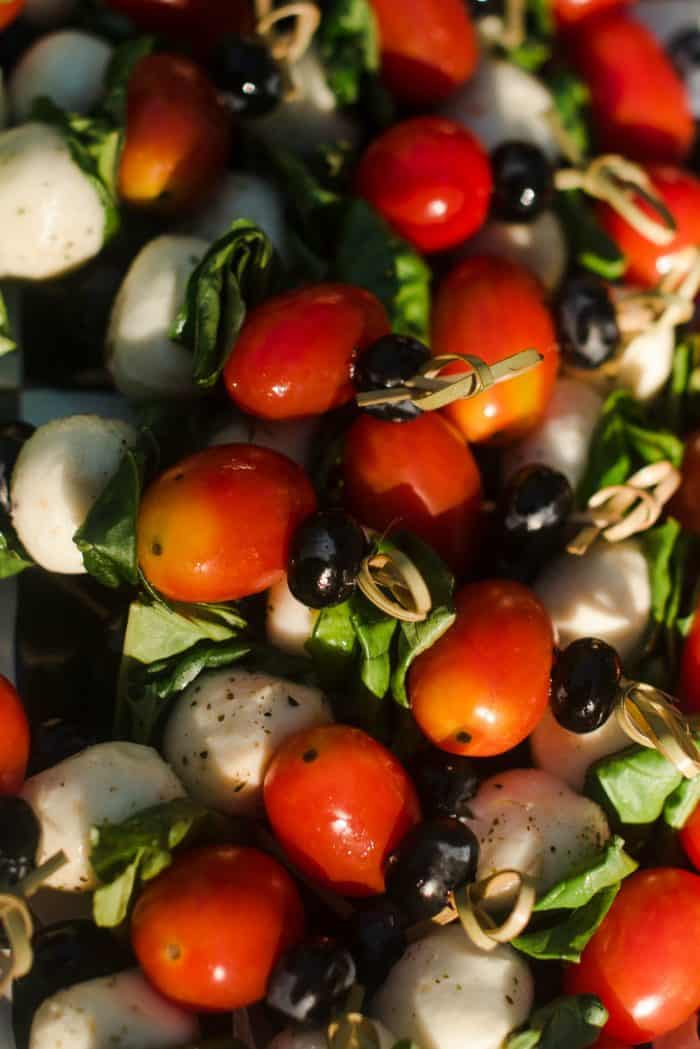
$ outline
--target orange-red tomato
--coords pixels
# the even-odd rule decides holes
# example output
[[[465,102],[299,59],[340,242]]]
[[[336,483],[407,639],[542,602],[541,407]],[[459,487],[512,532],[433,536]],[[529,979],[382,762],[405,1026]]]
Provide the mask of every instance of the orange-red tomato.
[[[357,174],[357,189],[402,236],[424,252],[443,250],[460,244],[480,228],[487,216],[492,187],[492,177],[489,157],[474,135],[453,121],[437,117],[418,117],[395,124],[371,143],[361,159]]]
[[[346,434],[343,456],[344,497],[347,508],[363,524],[382,532],[392,527],[411,531],[433,546],[455,572],[461,573],[475,556],[481,509],[481,478],[473,456],[458,434],[438,414],[425,414],[405,423],[386,422],[364,414],[353,423]]]
[[[278,862],[254,848],[219,846],[189,851],[145,887],[136,904],[131,923],[131,941],[138,960],[149,981],[169,999],[196,1010],[230,1011],[263,999],[271,971],[282,951],[299,940],[304,932],[304,915],[301,900],[292,879]]]
[[[325,283],[289,292],[267,300],[249,315],[224,368],[224,382],[231,398],[245,411],[262,418],[281,419],[318,415],[347,402],[353,398],[352,371],[356,356],[390,330],[387,314],[379,300],[369,292],[350,285]]]
[[[606,205],[598,204],[598,215],[603,226],[620,248],[627,260],[626,281],[643,286],[652,286],[665,276],[671,265],[674,255],[683,249],[700,244],[700,180],[689,172],[667,165],[648,168],[654,189],[675,219],[678,233],[669,244],[662,246],[655,244],[639,233],[616,212]],[[639,200],[640,205],[651,217],[656,217],[648,206]]]
[[[30,740],[30,732],[27,716],[18,693],[11,683],[4,676],[0,675],[0,795],[17,793],[23,785],[29,756]]]
[[[688,857],[697,870],[700,870],[700,805],[694,811],[679,834],[679,838],[685,852]]]
[[[107,6],[128,16],[140,29],[161,34],[186,43],[198,53],[207,54],[226,34],[245,35],[253,31],[252,6],[248,0],[160,0],[107,0]]]
[[[636,2],[636,0],[554,0],[553,9],[557,25],[562,30],[577,26],[582,20],[609,8],[617,8]]]
[[[178,211],[194,205],[225,168],[230,148],[231,121],[211,82],[202,68],[185,57],[161,53],[145,57],[137,63],[128,84],[125,139],[119,166],[119,191],[123,199],[130,204],[166,212]]]
[[[317,507],[313,488],[301,468],[281,454],[255,445],[235,444],[210,448],[187,458],[161,475],[145,492],[137,523],[138,560],[148,581],[169,598],[189,602],[204,602],[232,600],[262,591],[281,579],[286,569],[290,543],[296,527]]]
[[[680,523],[685,530],[695,533],[700,533],[700,431],[696,431],[688,436],[685,441],[684,455],[681,468],[682,482],[669,507],[671,513]]]
[[[451,753],[481,757],[496,755],[512,749],[532,732],[545,711],[548,700],[554,640],[551,622],[546,611],[531,591],[513,581],[497,580],[466,585],[458,594],[456,601],[457,617],[453,626],[429,649],[417,658],[409,673],[408,691],[414,717],[422,731],[435,745]]]
[[[444,413],[469,442],[496,441],[500,443],[517,439],[533,427],[543,414],[552,392],[558,365],[558,350],[554,326],[539,283],[531,273],[517,264],[488,256],[474,256],[457,265],[442,283],[435,299],[432,322],[432,351],[435,356],[451,353],[474,355],[491,365],[522,350],[535,348],[545,359],[530,372],[492,387],[474,398],[455,402],[444,409]],[[467,370],[466,366],[456,362],[443,369],[444,375]]]
[[[586,20],[568,38],[570,59],[591,93],[591,108],[596,131],[602,148],[642,162],[680,162],[688,154],[694,139],[694,123],[685,86],[660,43],[648,29],[622,9],[614,9]]]
[[[690,714],[700,714],[700,616],[696,610],[695,616],[691,630],[684,644],[681,659],[679,697],[683,710]]]
[[[25,4],[25,0],[4,0],[4,2],[0,2],[0,30],[4,29],[14,21],[23,9]]]
[[[478,58],[477,39],[463,0],[413,0],[409,3],[398,3],[394,0],[370,0],[378,22],[381,45],[381,70],[384,81],[395,96],[408,103],[432,104],[445,98],[458,86],[466,81],[474,71]]]
[[[264,802],[270,824],[289,857],[307,876],[341,894],[357,897],[384,892],[384,868],[389,855],[407,831],[420,820],[420,806],[413,785],[400,763],[387,749],[361,730],[346,725],[328,725],[298,733],[283,743],[270,764],[264,783]]]
[[[625,880],[609,912],[585,949],[579,965],[570,965],[565,974],[565,991],[575,994],[586,993],[598,995],[610,1014],[605,1033],[630,1045],[647,1042],[678,1027],[700,1007],[700,876],[672,868],[658,868],[638,872]]]

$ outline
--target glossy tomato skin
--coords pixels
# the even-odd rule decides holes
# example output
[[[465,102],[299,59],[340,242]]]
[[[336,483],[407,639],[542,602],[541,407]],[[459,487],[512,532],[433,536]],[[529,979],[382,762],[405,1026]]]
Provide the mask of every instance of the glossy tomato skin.
[[[423,252],[432,252],[456,246],[478,230],[486,219],[493,185],[490,162],[487,154],[474,135],[453,121],[437,117],[418,117],[397,123],[372,142],[361,159],[357,175],[357,189],[406,240]]]
[[[680,523],[684,529],[693,533],[700,533],[700,431],[696,431],[686,437],[681,472],[682,479],[681,484],[669,507],[671,513]]]
[[[407,831],[420,820],[420,807],[415,789],[400,763],[385,747],[359,729],[344,725],[327,725],[296,734],[282,744],[270,764],[264,783],[264,802],[269,822],[289,857],[301,871],[318,883],[346,896],[361,897],[382,893],[384,889],[384,868],[389,855]]]
[[[597,209],[599,218],[603,226],[620,248],[627,260],[626,281],[645,287],[654,286],[667,273],[672,262],[672,256],[683,249],[700,243],[700,180],[689,172],[669,165],[651,166],[647,169],[655,191],[664,202],[676,221],[677,233],[672,242],[664,246],[656,245],[636,231],[620,216],[607,205],[599,204]],[[654,214],[647,206],[641,205],[650,214]]]
[[[488,256],[474,256],[457,265],[442,282],[434,303],[432,323],[432,353],[437,356],[450,353],[474,355],[491,364],[525,349],[536,349],[545,359],[528,373],[494,386],[474,398],[455,402],[443,409],[445,416],[452,422],[467,441],[505,443],[519,438],[535,426],[545,410],[553,389],[559,358],[555,329],[540,286],[535,277],[518,264]],[[445,375],[465,370],[467,366],[456,362],[442,370]]]
[[[618,8],[632,4],[637,0],[554,0],[553,9],[558,28],[564,30],[578,26],[583,20],[608,9]]]
[[[651,1041],[679,1026],[700,1007],[700,876],[672,868],[657,868],[640,871],[625,880],[610,910],[584,951],[579,965],[571,965],[565,972],[565,989],[568,994],[589,993],[598,995],[609,1012],[605,1033],[630,1045]]]
[[[480,526],[481,500],[481,481],[479,471],[471,452],[451,426],[436,413],[426,413],[406,423],[385,422],[368,415],[360,416],[350,427],[345,437],[342,470],[346,508],[363,524],[378,531],[408,529],[432,545],[457,574],[461,574],[474,557]]]
[[[590,91],[593,120],[603,150],[618,153],[642,163],[679,162],[688,154],[694,140],[694,124],[685,87],[660,43],[648,29],[622,9],[614,9],[584,21],[568,38],[569,57]]]
[[[228,0],[224,3],[219,0],[107,0],[107,6],[128,16],[139,29],[160,34],[188,44],[198,54],[207,54],[225,34],[245,35],[253,31],[252,5],[246,0]]]
[[[679,839],[686,854],[696,870],[700,870],[700,805],[694,811],[679,834]]]
[[[281,579],[287,566],[290,542],[298,525],[317,507],[313,488],[301,468],[281,454],[255,445],[233,444],[211,448],[188,457],[156,479],[143,496],[137,524],[137,546],[140,565],[148,581],[169,598],[188,602],[232,600],[262,591]]]
[[[128,83],[125,139],[119,166],[119,191],[123,200],[131,205],[169,213],[185,210],[194,205],[224,170],[230,150],[231,121],[210,80],[199,65],[182,56],[160,53],[145,57],[137,63]]]
[[[153,985],[171,1000],[200,1011],[227,1011],[249,1005],[264,997],[270,972],[283,950],[300,940],[304,929],[304,915],[301,900],[292,879],[278,862],[254,848],[218,846],[186,852],[146,887],[137,900],[131,923],[132,945],[142,969]]]
[[[21,789],[24,781],[29,756],[30,734],[27,716],[18,693],[8,679],[0,675],[0,766],[0,795],[15,794]]]
[[[445,99],[474,72],[478,58],[477,38],[467,12],[467,5],[460,0],[414,0],[409,4],[398,3],[394,0],[370,0],[377,19],[381,44],[381,71],[383,80],[395,97],[409,104],[430,105]]]
[[[318,415],[347,402],[353,398],[352,372],[356,356],[391,329],[387,315],[380,301],[368,291],[350,285],[325,283],[289,292],[267,300],[250,314],[225,365],[224,380],[229,395],[243,410],[258,417],[278,420]]]
[[[24,8],[25,0],[9,0],[9,2],[0,3],[0,31],[10,25],[18,16]]]
[[[409,673],[408,693],[414,717],[423,733],[438,747],[451,753],[479,757],[501,754],[517,745],[531,733],[547,707],[554,642],[552,626],[548,614],[532,592],[520,584],[505,579],[469,584],[458,593],[456,601],[457,617],[453,626],[428,650],[417,658]]]
[[[679,697],[683,710],[689,714],[700,714],[700,616],[696,610],[695,617],[690,631],[684,643],[681,659]]]

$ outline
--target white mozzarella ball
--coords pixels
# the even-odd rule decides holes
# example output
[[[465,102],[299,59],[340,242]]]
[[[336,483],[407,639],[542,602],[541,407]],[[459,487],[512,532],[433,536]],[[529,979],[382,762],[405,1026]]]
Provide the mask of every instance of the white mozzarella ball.
[[[539,769],[514,769],[484,780],[469,806],[474,818],[467,821],[479,839],[480,849],[477,879],[484,878],[499,870],[515,869],[534,878],[538,894],[544,893],[598,853],[611,834],[604,812],[596,803],[574,792],[565,782]]]
[[[43,36],[23,54],[13,70],[8,83],[8,89],[13,118],[18,123],[28,120],[35,100],[43,96],[50,98],[55,104],[68,111],[87,114],[95,107],[103,92],[105,75],[112,53],[112,48],[97,36],[76,30],[63,30]]]
[[[306,643],[311,638],[319,612],[306,606],[295,598],[289,588],[285,577],[268,590],[266,612],[266,632],[269,643],[280,650],[296,655],[306,655]]]
[[[263,778],[273,754],[285,739],[298,731],[328,723],[332,718],[324,696],[318,689],[306,687],[268,674],[230,668],[201,676],[180,695],[166,725],[163,748],[166,758],[177,771],[190,794],[205,805],[226,813],[253,813],[261,803]]]
[[[588,460],[590,441],[601,411],[603,400],[599,393],[585,383],[569,378],[558,378],[541,423],[520,442],[508,448],[503,457],[504,475],[508,478],[523,466],[534,463],[541,463],[561,472],[567,477],[573,488],[577,487],[584,474]]]
[[[28,1049],[106,1049],[109,1045],[119,1049],[168,1049],[186,1044],[197,1037],[199,1030],[196,1016],[172,1003],[159,994],[138,970],[129,970],[107,977],[99,978],[75,985],[59,992],[44,1001],[34,1015]]]
[[[103,248],[105,213],[96,188],[73,160],[61,133],[48,125],[32,122],[0,133],[0,277],[34,280],[43,280],[56,277],[80,266],[95,256]]]
[[[508,223],[495,220],[490,221],[458,250],[456,256],[461,257],[485,254],[503,258],[525,267],[535,274],[546,289],[552,291],[560,284],[567,265],[567,244],[560,221],[551,211],[546,211],[531,223]]]
[[[227,172],[214,187],[204,206],[185,221],[182,230],[211,242],[217,239],[227,231],[232,222],[238,219],[246,219],[256,224],[269,238],[281,257],[285,258],[286,244],[286,232],[284,216],[284,202],[278,190],[267,180],[256,174]]]
[[[274,1037],[266,1049],[328,1049],[328,1039],[324,1029],[287,1028]],[[380,1049],[392,1049],[398,1040],[381,1022],[374,1020],[373,1024],[378,1037]]]
[[[356,122],[338,108],[335,96],[328,85],[322,63],[316,49],[311,47],[293,67],[293,74],[298,96],[283,103],[267,116],[255,119],[251,124],[255,132],[271,145],[306,154],[322,144],[335,141],[348,142],[351,146],[359,140],[359,128]]]
[[[195,390],[192,374],[192,353],[172,341],[169,334],[184,300],[188,279],[208,248],[207,242],[199,238],[174,235],[163,235],[149,242],[134,259],[115,298],[106,339],[106,360],[117,389],[127,396],[135,399],[159,396],[190,396]]]
[[[283,454],[304,468],[308,466],[314,438],[318,423],[318,419],[280,420],[265,420],[239,415],[217,432],[210,442],[211,447],[233,443],[249,443],[265,447]]]
[[[668,380],[672,369],[675,344],[675,330],[671,328],[661,328],[657,327],[632,339],[619,357],[615,385],[627,388],[634,398],[640,401],[649,401],[658,395]]]
[[[81,552],[72,539],[107,483],[116,471],[125,449],[136,441],[136,432],[127,422],[90,415],[78,415],[51,421],[38,428],[22,448],[11,477],[12,519],[20,540],[36,562],[49,571],[66,574],[85,573]]]
[[[25,781],[21,795],[33,809],[42,830],[38,863],[42,863],[62,849],[69,861],[46,881],[46,886],[67,891],[89,891],[96,887],[95,876],[89,861],[91,828],[107,822],[121,822],[141,810],[184,796],[183,787],[172,770],[153,748],[126,742],[112,742],[94,745]]]
[[[22,13],[27,20],[41,26],[54,26],[67,21],[73,13],[78,4],[78,0],[25,0],[25,5]]]
[[[442,114],[472,131],[489,152],[507,140],[520,140],[539,146],[552,161],[558,157],[559,150],[548,115],[554,108],[552,96],[539,79],[505,60],[486,58],[480,64],[476,74],[466,85],[453,94],[441,110]]]
[[[510,947],[499,947],[491,952],[483,952],[472,944],[461,927],[452,925],[444,928],[410,945],[402,958],[393,967],[387,980],[374,999],[372,1013],[400,1038],[412,1039],[424,1049],[500,1049],[506,1036],[525,1021],[530,1012],[533,999],[533,982],[529,968],[524,959]]]
[[[651,607],[651,590],[646,559],[638,543],[634,539],[614,544],[601,539],[582,557],[564,553],[551,561],[536,581],[534,589],[550,615],[558,635],[558,644],[563,648],[577,638],[590,636],[599,638],[616,648],[624,663],[639,650],[648,623]]]
[[[612,716],[600,728],[588,733],[576,733],[568,731],[557,722],[548,707],[540,722],[530,737],[530,744],[533,761],[537,767],[564,781],[574,790],[582,790],[588,768],[598,761],[629,746],[630,740],[620,726],[616,717]]]

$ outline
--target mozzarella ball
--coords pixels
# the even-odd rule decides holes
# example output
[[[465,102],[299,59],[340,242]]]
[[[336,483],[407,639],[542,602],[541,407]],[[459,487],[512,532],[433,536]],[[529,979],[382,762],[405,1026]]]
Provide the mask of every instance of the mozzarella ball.
[[[311,638],[319,612],[306,606],[295,598],[289,588],[285,577],[268,590],[266,612],[266,632],[269,643],[282,651],[295,655],[307,655],[306,643]]]
[[[62,849],[69,861],[45,882],[46,886],[67,891],[85,892],[96,888],[96,879],[89,861],[91,828],[107,822],[122,822],[141,810],[184,796],[184,790],[176,775],[153,748],[127,742],[109,742],[95,745],[30,778],[25,782],[21,795],[31,806],[40,823],[41,839],[37,861],[40,865]]]
[[[278,190],[267,180],[257,174],[227,172],[214,187],[204,206],[184,222],[182,230],[212,242],[223,235],[236,219],[246,219],[256,224],[268,237],[279,254],[284,258],[286,249],[286,232],[284,216],[284,202]]]
[[[172,397],[193,395],[196,388],[192,377],[193,361],[191,352],[171,340],[170,331],[183,304],[189,277],[207,250],[207,242],[199,238],[174,235],[163,235],[149,242],[132,262],[116,297],[112,310],[106,340],[106,362],[118,390],[132,399],[162,396]]]
[[[671,373],[675,346],[675,330],[671,328],[656,328],[637,336],[628,344],[619,358],[615,385],[626,388],[638,401],[648,401],[654,398],[664,387]]]
[[[266,1049],[328,1049],[328,1039],[325,1029],[307,1029],[299,1027],[297,1028],[287,1028],[274,1037]],[[378,1037],[380,1049],[392,1049],[398,1040],[383,1024],[375,1020],[373,1024]]]
[[[253,813],[261,806],[263,780],[268,765],[275,751],[287,737],[302,730],[328,723],[333,719],[322,692],[267,674],[229,668],[201,676],[180,695],[166,725],[163,747],[166,758],[177,771],[189,793],[203,804],[225,813]]]
[[[575,490],[586,471],[591,439],[599,418],[603,400],[599,393],[585,383],[569,378],[560,378],[556,381],[553,393],[540,424],[520,442],[508,448],[503,457],[504,477],[509,478],[523,466],[534,463],[540,463],[562,472]]]
[[[22,14],[28,21],[41,26],[55,26],[67,21],[73,13],[78,5],[78,0],[25,0],[25,4]]]
[[[526,961],[510,947],[501,946],[490,952],[484,952],[472,944],[459,925],[445,927],[410,945],[400,961],[394,965],[385,983],[374,999],[372,1013],[400,1038],[412,1039],[423,1049],[500,1049],[506,1036],[525,1021],[530,1012],[533,1000],[533,980]]]
[[[167,1049],[180,1046],[196,1038],[199,1030],[196,1016],[168,1001],[150,985],[140,971],[135,969],[74,985],[44,1000],[35,1014],[30,1032],[29,1049],[104,1049],[110,1046],[120,1049]]]
[[[587,770],[592,765],[603,758],[619,751],[630,745],[630,740],[621,727],[616,717],[612,716],[600,728],[588,733],[574,733],[565,729],[557,721],[548,707],[540,722],[530,737],[530,745],[533,762],[537,767],[567,783],[573,790],[580,791],[583,787]]]
[[[29,119],[33,104],[39,97],[46,96],[63,109],[85,115],[94,108],[103,93],[105,74],[112,55],[112,48],[98,37],[76,30],[65,30],[43,36],[26,51],[15,66],[9,79],[8,90],[13,118],[18,123]]]
[[[552,560],[536,581],[534,589],[550,615],[558,635],[559,646],[563,648],[579,637],[597,637],[616,648],[623,663],[638,652],[647,626],[651,609],[651,591],[647,562],[639,543],[631,540],[612,544],[601,538],[581,557],[565,553]]]
[[[552,160],[556,160],[560,152],[548,114],[555,108],[552,96],[540,80],[504,59],[486,58],[481,62],[476,74],[466,85],[453,94],[441,110],[442,114],[472,131],[487,150],[491,151],[504,142],[510,140],[521,140],[537,146]]]
[[[567,244],[560,221],[551,211],[546,211],[530,223],[509,223],[491,220],[458,250],[457,257],[487,254],[506,259],[523,266],[533,272],[547,290],[552,291],[559,285],[567,267]]]
[[[503,869],[518,870],[534,879],[538,895],[545,893],[553,886],[596,855],[610,836],[607,820],[603,811],[596,803],[572,791],[566,783],[539,769],[514,769],[484,780],[469,807],[474,817],[467,821],[479,840],[480,848],[477,880]]]
[[[101,250],[104,237],[105,213],[96,188],[73,160],[61,133],[48,125],[32,122],[0,133],[0,277],[41,280],[57,277],[84,264]]]
[[[72,539],[107,483],[116,471],[125,449],[136,442],[137,436],[133,427],[122,421],[90,415],[78,415],[52,421],[39,427],[22,448],[13,471],[10,490],[13,523],[23,545],[36,562],[49,571],[65,574],[85,573],[81,552]]]
[[[271,449],[285,455],[304,468],[308,466],[318,423],[318,419],[308,419],[273,421],[257,419],[250,416],[237,415],[234,419],[216,433],[209,443],[214,446],[236,443],[250,443]]]

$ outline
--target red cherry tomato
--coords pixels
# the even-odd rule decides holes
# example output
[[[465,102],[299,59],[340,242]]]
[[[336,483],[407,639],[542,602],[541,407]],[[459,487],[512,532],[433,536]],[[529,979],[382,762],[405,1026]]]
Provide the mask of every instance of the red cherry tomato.
[[[301,468],[281,454],[255,445],[235,444],[211,448],[191,456],[164,473],[148,488],[142,501],[137,524],[137,543],[140,566],[149,582],[169,598],[189,602],[204,602],[232,600],[262,591],[277,582],[285,572],[290,541],[299,523],[315,509],[316,501],[312,486]]]
[[[276,753],[265,777],[264,802],[270,824],[291,860],[309,877],[343,895],[361,897],[384,892],[384,868],[388,857],[404,834],[421,819],[419,803],[411,781],[397,759],[385,748],[361,730],[343,725],[328,725],[298,733],[289,738]]]
[[[455,402],[444,409],[444,413],[468,442],[495,441],[501,443],[517,439],[537,424],[552,393],[558,365],[558,350],[554,327],[539,284],[529,271],[512,262],[486,256],[475,256],[464,261],[452,270],[439,288],[434,304],[432,324],[432,352],[436,355],[455,353],[478,356],[489,365],[524,349],[536,349],[545,359],[528,373],[497,385],[471,399]],[[467,370],[467,365],[455,362],[443,370],[444,375]]]
[[[598,214],[603,226],[620,248],[627,260],[626,281],[647,287],[654,285],[668,272],[674,254],[685,248],[700,244],[700,179],[683,170],[666,165],[648,168],[654,189],[675,219],[678,233],[669,244],[662,246],[656,244],[644,237],[607,205],[599,204]],[[650,216],[655,217],[653,211],[640,200],[640,205]]]
[[[230,149],[231,129],[230,117],[218,98],[215,88],[201,67],[183,56],[156,53],[137,62],[128,84],[126,131],[119,167],[119,193],[128,204],[168,212],[182,210],[195,204],[224,170]]]
[[[563,30],[576,26],[584,19],[611,8],[616,8],[636,2],[636,0],[554,0],[553,8],[558,27]]]
[[[353,397],[352,368],[357,355],[391,330],[384,306],[370,293],[353,285],[321,284],[290,292],[268,300],[252,312],[245,323],[224,368],[224,381],[231,398],[245,411],[262,418],[281,419],[318,415],[347,402]]]
[[[661,45],[649,30],[622,10],[612,10],[583,22],[569,38],[570,58],[590,91],[593,119],[603,149],[622,154],[633,160],[644,162],[680,162],[690,150],[694,137],[694,124],[685,87]]]
[[[305,927],[301,900],[292,879],[278,862],[256,849],[219,846],[189,851],[145,887],[136,904],[131,923],[131,941],[139,963],[151,983],[169,999],[196,1010],[228,1011],[248,1005],[264,997],[270,972],[282,951],[299,940]]]
[[[689,634],[684,643],[681,660],[679,697],[683,710],[690,714],[700,714],[700,616],[697,611]]]
[[[199,54],[207,54],[227,34],[246,35],[252,32],[254,28],[251,3],[247,0],[149,0],[107,0],[107,6],[126,15],[142,30],[162,34],[189,45]]]
[[[681,485],[669,506],[670,512],[680,523],[685,530],[695,533],[700,533],[700,431],[696,431],[686,437],[681,471],[682,479]]]
[[[691,863],[695,866],[696,870],[700,870],[700,805],[694,811],[679,834],[679,839],[683,848]]]
[[[541,718],[548,701],[554,639],[550,617],[533,593],[518,583],[503,580],[469,584],[457,594],[457,618],[453,626],[428,650],[416,659],[410,671],[408,688],[412,711],[421,730],[435,745],[451,753],[482,757],[500,754],[513,748],[531,733]]]
[[[639,872],[625,880],[609,912],[583,952],[580,964],[568,967],[565,974],[565,991],[572,994],[587,993],[598,995],[609,1012],[605,1033],[631,1044],[647,1042],[676,1028],[700,1007],[700,876],[676,869],[658,868]]]
[[[15,794],[22,788],[29,756],[30,736],[28,720],[20,698],[14,687],[4,676],[0,676],[0,795]]]
[[[372,142],[360,161],[357,177],[358,192],[368,200],[401,235],[423,252],[433,252],[458,245],[479,229],[486,219],[492,190],[492,178],[489,158],[475,136],[453,121],[437,117],[419,117],[396,124]]]
[[[364,414],[354,422],[346,434],[343,456],[343,473],[345,501],[350,512],[365,525],[382,532],[392,527],[410,530],[433,546],[456,573],[460,573],[475,556],[481,509],[481,484],[480,475],[472,454],[453,429],[438,415],[425,414],[405,423],[386,422]]]
[[[381,70],[384,81],[397,98],[408,103],[429,105],[444,99],[458,86],[466,81],[474,71],[478,57],[477,39],[463,0],[411,0],[411,4],[399,3],[394,0],[370,0],[378,22],[381,45]]]
[[[6,0],[0,4],[0,30],[4,29],[14,21],[23,9],[25,4],[25,0]]]

